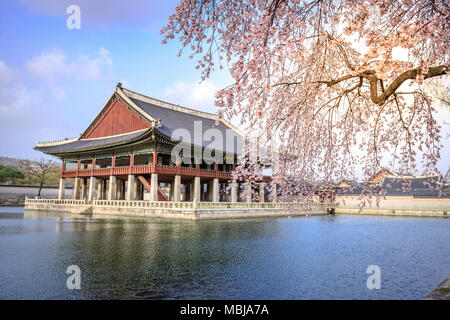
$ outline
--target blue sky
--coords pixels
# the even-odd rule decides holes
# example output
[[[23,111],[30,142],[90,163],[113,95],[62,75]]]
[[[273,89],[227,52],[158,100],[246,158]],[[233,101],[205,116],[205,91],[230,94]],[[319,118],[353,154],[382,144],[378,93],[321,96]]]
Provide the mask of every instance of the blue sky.
[[[78,136],[96,116],[119,81],[126,87],[159,99],[215,113],[214,98],[215,91],[231,82],[227,72],[218,72],[205,82],[199,85],[200,75],[195,68],[195,62],[186,56],[177,57],[180,46],[177,41],[161,44],[162,36],[158,33],[174,10],[177,1],[164,1],[132,0],[125,1],[51,0],[0,0],[0,37],[2,41],[0,52],[0,127],[0,156],[39,158],[42,154],[31,149],[39,141],[47,141]],[[69,15],[65,11],[70,4],[77,4],[81,11],[81,28],[71,30],[65,25]]]
[[[32,149],[38,141],[49,141],[75,137],[82,133],[99,112],[119,81],[127,88],[167,101],[209,112],[215,112],[214,99],[215,91],[231,83],[231,78],[226,71],[216,71],[208,81],[199,84],[200,74],[195,68],[195,61],[189,59],[188,55],[176,56],[180,48],[178,40],[162,45],[159,30],[166,24],[168,16],[174,12],[177,0],[163,1],[135,0],[120,1],[107,0],[0,0],[0,117],[0,155],[5,156],[36,159],[43,155]],[[81,29],[67,29],[66,22],[70,15],[66,13],[67,7],[74,4],[79,5],[81,12]],[[445,173],[450,164],[450,138],[443,137],[444,146],[438,168]],[[450,110],[441,110],[438,117],[441,122],[450,119]],[[449,125],[443,127],[444,135],[450,134]]]

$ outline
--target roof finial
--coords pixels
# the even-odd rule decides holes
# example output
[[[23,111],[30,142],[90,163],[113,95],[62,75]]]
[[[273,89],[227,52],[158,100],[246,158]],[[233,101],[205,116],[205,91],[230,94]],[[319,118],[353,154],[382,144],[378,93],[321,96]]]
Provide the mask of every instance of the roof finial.
[[[120,82],[118,82],[116,87],[121,89],[122,87],[122,83]]]

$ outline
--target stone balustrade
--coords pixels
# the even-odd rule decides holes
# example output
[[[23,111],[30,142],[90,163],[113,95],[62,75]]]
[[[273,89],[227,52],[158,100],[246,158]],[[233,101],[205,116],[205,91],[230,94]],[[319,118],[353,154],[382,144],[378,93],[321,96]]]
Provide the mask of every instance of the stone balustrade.
[[[182,202],[160,201],[137,201],[115,200],[93,200],[93,206],[112,206],[136,208],[145,208],[190,209],[226,209],[230,208],[249,209],[265,209],[263,208],[272,209],[298,209],[319,208],[326,209],[332,207],[328,204],[322,203],[306,204],[308,203],[267,203],[253,202],[249,203],[245,202]]]
[[[87,204],[87,201],[85,200],[64,199],[33,199],[25,197],[25,204],[52,204],[71,205],[83,205]]]
[[[84,200],[54,199],[25,199],[25,210],[61,211],[79,214],[112,215],[143,217],[154,217],[197,220],[200,219],[221,219],[266,217],[271,216],[276,217],[296,215],[317,214],[326,214],[329,205],[318,203],[313,204],[309,203],[262,203],[254,202],[250,203],[244,202],[190,202],[150,201],[136,200],[138,201],[115,200],[96,200],[88,201]]]

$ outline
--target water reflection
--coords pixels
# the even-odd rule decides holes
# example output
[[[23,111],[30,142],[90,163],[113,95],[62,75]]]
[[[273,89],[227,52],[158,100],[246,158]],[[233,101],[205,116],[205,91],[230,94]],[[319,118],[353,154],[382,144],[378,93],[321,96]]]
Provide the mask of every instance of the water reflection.
[[[0,210],[0,298],[21,298],[44,299],[60,298],[87,299],[93,298],[114,299],[244,299],[347,299],[422,298],[449,273],[450,267],[450,220],[444,219],[341,216],[312,217],[309,222],[306,218],[258,219],[211,221],[182,221],[142,218],[71,215],[52,212]],[[382,269],[382,290],[370,291],[364,286],[368,275],[364,272],[369,264],[378,264]],[[82,270],[82,290],[66,289],[67,266],[76,264]]]

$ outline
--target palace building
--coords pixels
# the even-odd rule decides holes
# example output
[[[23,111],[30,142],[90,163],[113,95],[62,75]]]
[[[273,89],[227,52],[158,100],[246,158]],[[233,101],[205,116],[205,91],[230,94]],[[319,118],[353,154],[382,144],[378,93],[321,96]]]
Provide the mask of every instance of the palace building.
[[[260,181],[252,182],[252,187],[259,190],[253,200],[250,195],[242,197],[243,189],[248,182],[232,180],[232,172],[236,167],[241,148],[246,142],[239,130],[229,123],[216,115],[183,107],[145,96],[122,87],[120,82],[95,119],[79,137],[60,141],[38,143],[34,149],[62,159],[59,200],[64,199],[66,178],[74,178],[73,199],[84,200],[89,203],[95,200],[156,201],[191,202],[251,202],[255,200],[260,202],[275,201],[276,193],[266,194],[265,185],[270,182],[270,177],[266,176]]]

